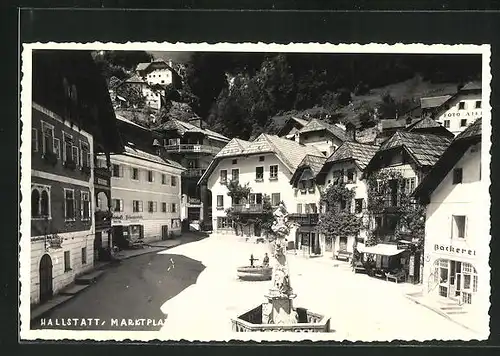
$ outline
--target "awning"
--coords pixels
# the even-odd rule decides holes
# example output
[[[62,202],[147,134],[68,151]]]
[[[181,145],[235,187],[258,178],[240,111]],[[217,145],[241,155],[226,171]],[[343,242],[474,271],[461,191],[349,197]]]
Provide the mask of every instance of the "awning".
[[[379,255],[389,256],[393,256],[401,253],[405,251],[404,249],[398,249],[397,245],[389,244],[379,244],[372,246],[367,246],[358,243],[357,250],[362,253],[367,253]]]

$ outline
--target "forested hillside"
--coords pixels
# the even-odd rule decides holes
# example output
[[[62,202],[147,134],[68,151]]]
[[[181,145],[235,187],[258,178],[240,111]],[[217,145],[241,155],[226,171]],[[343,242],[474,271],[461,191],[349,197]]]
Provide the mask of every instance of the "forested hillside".
[[[289,114],[300,116],[319,117],[332,122],[354,121],[365,126],[373,125],[377,117],[395,117],[414,107],[421,96],[449,94],[456,92],[457,85],[472,80],[480,79],[481,69],[481,56],[405,55],[375,54],[358,55],[344,54],[316,54],[228,53],[193,53],[186,62],[177,64],[182,80],[182,87],[177,89],[178,94],[168,96],[167,111],[171,110],[173,100],[188,104],[194,113],[204,119],[211,128],[228,136],[248,139],[262,132],[275,131]],[[130,75],[134,63],[149,61],[150,54],[143,52],[108,52],[95,57],[107,78],[115,77],[123,79]],[[159,115],[161,120],[168,119],[171,114],[163,112]]]

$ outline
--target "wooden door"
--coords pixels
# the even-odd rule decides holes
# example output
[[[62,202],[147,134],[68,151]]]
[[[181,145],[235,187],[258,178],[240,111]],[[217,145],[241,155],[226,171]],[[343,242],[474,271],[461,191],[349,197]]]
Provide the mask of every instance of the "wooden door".
[[[45,254],[42,258],[40,262],[39,271],[40,295],[40,303],[44,303],[52,297],[53,293],[52,265],[52,261],[49,255]]]

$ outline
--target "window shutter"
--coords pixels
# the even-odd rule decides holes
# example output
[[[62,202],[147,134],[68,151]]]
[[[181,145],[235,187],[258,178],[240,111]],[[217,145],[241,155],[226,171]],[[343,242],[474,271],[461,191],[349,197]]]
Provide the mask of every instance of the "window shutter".
[[[119,165],[118,168],[119,166],[119,177],[123,177],[123,165]]]

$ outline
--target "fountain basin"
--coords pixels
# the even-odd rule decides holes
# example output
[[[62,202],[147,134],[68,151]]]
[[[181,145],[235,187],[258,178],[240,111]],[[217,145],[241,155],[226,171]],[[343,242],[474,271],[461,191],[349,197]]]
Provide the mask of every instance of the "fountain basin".
[[[330,327],[330,319],[324,316],[310,311],[304,308],[296,308],[295,310],[298,315],[298,323],[288,324],[262,324],[262,317],[263,305],[261,304],[232,320],[232,330],[236,332],[282,332],[286,331],[291,332],[331,332]]]
[[[244,266],[237,268],[237,272],[238,278],[242,280],[257,281],[266,281],[272,279],[272,267],[254,266]]]

